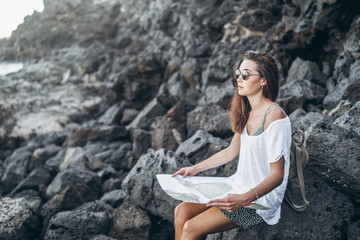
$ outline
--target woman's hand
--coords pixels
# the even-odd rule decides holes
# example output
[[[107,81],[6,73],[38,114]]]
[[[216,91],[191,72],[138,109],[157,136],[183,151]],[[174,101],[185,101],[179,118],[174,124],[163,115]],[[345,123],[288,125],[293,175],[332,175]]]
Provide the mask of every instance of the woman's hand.
[[[173,174],[172,177],[179,175],[182,175],[183,177],[192,176],[196,175],[197,173],[194,166],[192,166],[188,167],[182,168]]]
[[[212,200],[207,203],[206,206],[215,207],[225,210],[229,212],[233,212],[243,207],[251,204],[250,196],[248,195],[251,195],[246,193],[244,194],[228,194],[226,197],[219,199]]]

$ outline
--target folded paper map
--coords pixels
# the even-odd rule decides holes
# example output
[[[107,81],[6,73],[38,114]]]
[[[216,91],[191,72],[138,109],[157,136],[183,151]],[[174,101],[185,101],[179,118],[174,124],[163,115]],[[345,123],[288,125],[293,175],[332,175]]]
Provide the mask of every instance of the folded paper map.
[[[175,199],[180,200],[185,202],[200,203],[204,204],[212,200],[221,198],[225,197],[228,193],[238,194],[245,193],[242,189],[234,183],[232,179],[227,177],[209,177],[195,176],[183,178],[182,176],[177,176],[173,177],[169,174],[158,174],[156,176],[160,185],[165,192],[169,195]],[[246,207],[250,208],[265,210],[270,209],[267,207],[254,202]]]

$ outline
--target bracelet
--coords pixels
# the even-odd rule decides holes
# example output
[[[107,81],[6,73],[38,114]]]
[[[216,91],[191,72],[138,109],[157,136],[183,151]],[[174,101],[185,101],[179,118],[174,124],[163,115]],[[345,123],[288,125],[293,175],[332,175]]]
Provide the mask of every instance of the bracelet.
[[[257,193],[255,189],[253,188],[251,189],[255,192],[256,196],[256,200],[260,199],[259,198]]]

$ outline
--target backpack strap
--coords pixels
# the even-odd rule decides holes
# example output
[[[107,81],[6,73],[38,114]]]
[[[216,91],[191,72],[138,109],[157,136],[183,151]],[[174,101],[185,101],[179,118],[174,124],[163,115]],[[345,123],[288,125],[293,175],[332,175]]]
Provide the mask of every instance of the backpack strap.
[[[309,205],[309,201],[307,199],[305,195],[305,187],[303,173],[302,159],[307,157],[306,156],[301,150],[301,148],[297,147],[296,148],[296,160],[297,174],[299,182],[301,192],[304,203],[304,204],[299,205],[294,203],[291,197],[290,192],[287,187],[285,194],[285,199],[292,208],[296,211],[300,212],[304,211],[307,206]],[[302,137],[302,139],[299,145],[302,146],[305,138],[303,133],[302,132],[297,130],[298,131],[294,131],[293,135],[297,133],[301,133]]]

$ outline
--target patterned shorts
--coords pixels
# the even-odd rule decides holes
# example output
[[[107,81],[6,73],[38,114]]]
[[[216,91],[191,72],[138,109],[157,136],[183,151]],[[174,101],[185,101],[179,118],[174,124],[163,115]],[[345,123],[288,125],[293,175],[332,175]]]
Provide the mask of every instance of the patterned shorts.
[[[244,229],[246,229],[254,226],[264,221],[263,220],[258,214],[257,214],[255,209],[247,208],[243,207],[238,210],[231,213],[225,210],[221,209],[219,209],[223,214],[236,224]]]

